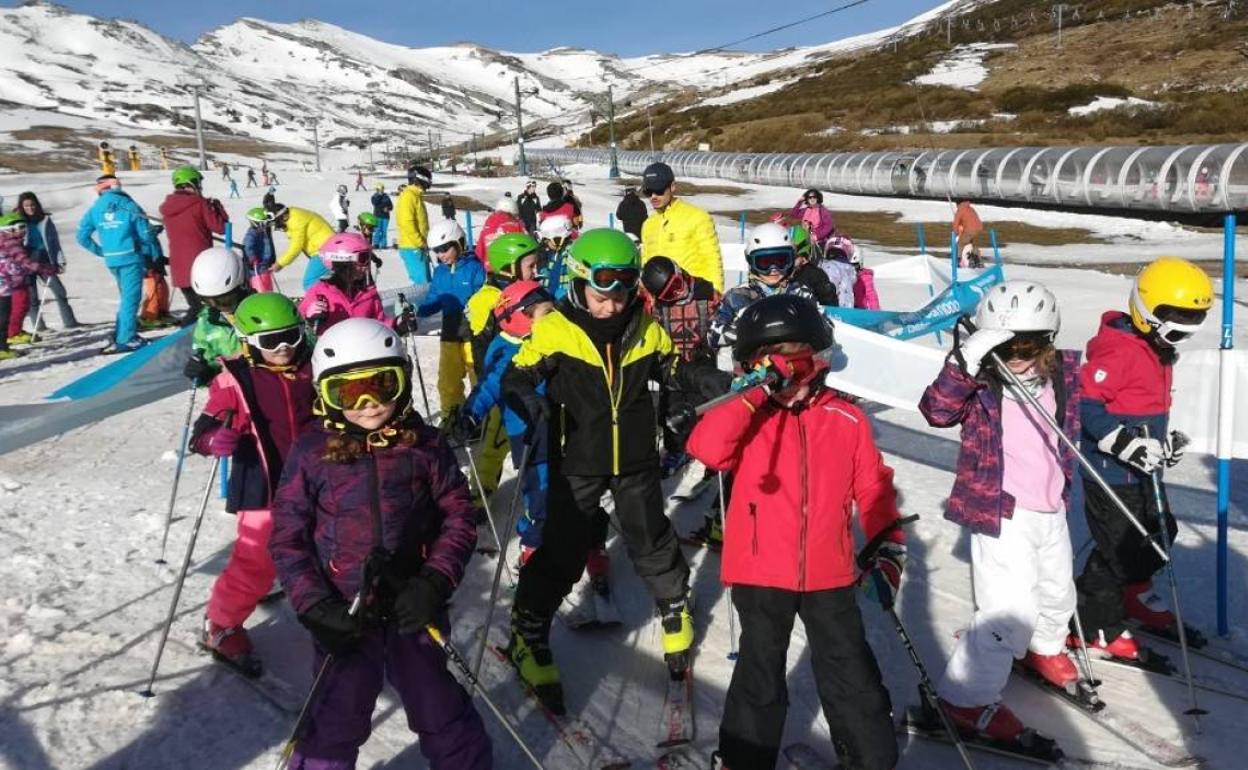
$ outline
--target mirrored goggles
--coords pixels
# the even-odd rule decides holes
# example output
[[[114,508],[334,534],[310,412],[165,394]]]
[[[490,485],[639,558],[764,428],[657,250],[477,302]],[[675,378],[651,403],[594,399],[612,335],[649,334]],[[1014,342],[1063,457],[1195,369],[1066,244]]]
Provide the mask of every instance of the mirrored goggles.
[[[289,328],[252,334],[244,337],[249,346],[267,352],[278,352],[284,349],[292,349],[298,346],[304,339],[303,326],[294,326]]]
[[[679,302],[687,296],[691,288],[690,282],[682,271],[677,270],[671,277],[655,298],[661,304],[671,304]]]
[[[590,268],[588,281],[591,287],[600,292],[608,293],[619,291],[631,291],[637,288],[640,278],[640,269],[631,267],[627,268],[602,266]]]
[[[773,249],[757,250],[747,255],[747,260],[750,266],[751,272],[758,274],[767,274],[771,273],[780,274],[788,273],[793,267],[795,262],[795,251],[790,248],[775,248]]]
[[[1155,314],[1159,323],[1155,326],[1157,335],[1165,342],[1172,345],[1178,344],[1187,340],[1202,328],[1207,316],[1207,311],[1164,306],[1158,308]]]
[[[406,373],[401,365],[386,365],[336,374],[324,375],[317,386],[323,403],[330,408],[341,410],[359,409],[369,404],[383,405],[397,400],[406,387]]]
[[[995,350],[1003,361],[1020,360],[1029,360],[1038,356],[1053,343],[1053,334],[1046,331],[1018,332],[1014,337],[998,346]]]

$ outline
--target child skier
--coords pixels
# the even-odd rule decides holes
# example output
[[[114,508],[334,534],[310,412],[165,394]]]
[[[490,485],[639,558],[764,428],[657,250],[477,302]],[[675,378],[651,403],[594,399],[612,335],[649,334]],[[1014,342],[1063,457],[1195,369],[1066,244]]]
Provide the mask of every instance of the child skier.
[[[201,642],[215,657],[249,676],[258,676],[263,670],[243,624],[274,583],[275,569],[268,547],[273,522],[270,511],[281,472],[295,439],[312,417],[313,392],[308,350],[300,318],[292,302],[282,294],[254,294],[238,305],[234,318],[237,331],[245,342],[242,355],[216,361],[223,371],[212,380],[207,403],[194,427],[190,447],[199,454],[232,458],[226,510],[237,515],[237,537],[229,561],[213,584],[204,619]],[[203,260],[203,254],[195,262],[197,269]]]
[[[306,209],[275,204],[275,208],[268,209],[273,213],[273,227],[285,231],[289,241],[287,249],[276,261],[273,267],[274,272],[279,271],[290,265],[301,254],[309,258],[302,280],[302,287],[306,291],[329,270],[317,257],[320,247],[334,234],[334,230],[324,218]]]
[[[341,233],[346,231],[349,225],[349,214],[350,202],[348,196],[348,188],[344,185],[338,185],[329,205],[331,215],[331,219],[336,221],[337,228],[337,232]]]
[[[376,220],[372,243],[375,249],[384,249],[389,247],[388,236],[389,221],[393,205],[392,199],[385,191],[385,183],[377,182],[374,187],[374,192],[370,200],[373,209],[372,213]]]
[[[205,197],[202,191],[203,175],[195,166],[182,166],[172,172],[171,179],[174,189],[159,206],[169,243],[169,271],[173,287],[181,291],[189,308],[183,319],[183,326],[195,323],[202,304],[191,287],[190,274],[193,261],[198,254],[213,246],[213,234],[222,235],[229,216],[219,200]]]
[[[791,280],[796,264],[796,253],[788,227],[769,222],[755,226],[747,236],[745,254],[749,270],[749,281],[744,285],[735,287],[724,293],[711,326],[711,343],[713,347],[735,344],[735,321],[745,308],[763,297],[778,294],[791,294],[813,300],[813,294],[808,287]]]
[[[1136,276],[1128,303],[1130,314],[1113,311],[1104,312],[1098,333],[1088,344],[1081,380],[1085,395],[1081,411],[1083,451],[1121,499],[1151,534],[1160,531],[1150,476],[1180,462],[1187,436],[1168,430],[1174,365],[1181,345],[1200,329],[1213,302],[1213,286],[1203,270],[1189,261],[1163,256],[1143,268]],[[1084,478],[1085,514],[1095,545],[1077,582],[1081,617],[1089,645],[1115,657],[1139,658],[1139,646],[1132,638],[1125,621],[1130,619],[1144,630],[1177,639],[1174,614],[1152,589],[1152,577],[1163,565],[1151,546],[1129,523],[1097,483]],[[1164,511],[1170,543],[1177,532],[1173,516]],[[1141,425],[1149,427],[1150,437],[1142,436]]]
[[[839,307],[854,308],[854,289],[858,276],[852,264],[856,250],[855,244],[846,236],[838,234],[829,239],[825,244],[824,258],[819,264],[837,289]]]
[[[790,235],[796,254],[795,268],[792,277],[793,282],[807,287],[818,304],[826,306],[839,306],[839,296],[836,288],[829,277],[813,258],[812,252],[813,246],[809,231],[806,226],[799,224],[790,227]]]
[[[467,251],[464,232],[454,220],[441,220],[430,226],[428,234],[428,246],[440,263],[434,271],[428,294],[416,310],[417,317],[427,317],[440,312],[442,321],[438,381],[441,413],[443,420],[451,416],[465,402],[464,377],[475,383],[470,342],[471,336],[465,312],[465,304],[485,283],[485,271],[481,264]]]
[[[204,303],[192,332],[192,356],[183,369],[184,374],[198,386],[207,385],[221,370],[220,360],[236,355],[240,350],[240,342],[232,317],[240,304],[251,292],[245,281],[245,272],[241,261],[232,250],[216,246],[199,254],[194,260],[191,277],[192,287]]]
[[[503,378],[503,394],[531,426],[545,426],[550,466],[548,514],[542,545],[522,568],[513,606],[508,654],[523,679],[553,712],[563,712],[562,688],[549,643],[550,626],[557,608],[584,571],[601,496],[609,489],[633,563],[655,599],[661,619],[664,654],[674,679],[687,676],[694,630],[687,600],[689,570],[664,510],[655,437],[655,413],[647,383],[653,379],[668,384],[675,352],[670,338],[637,301],[641,261],[635,244],[621,231],[597,228],[579,237],[567,260],[575,276],[567,297],[552,312],[536,322]],[[536,390],[545,381],[547,397]]]
[[[851,515],[856,505],[860,527],[867,539],[894,526],[899,517],[891,468],[884,464],[865,413],[822,384],[827,365],[814,354],[833,344],[832,328],[810,299],[781,294],[759,300],[744,311],[738,324],[733,356],[742,366],[774,374],[777,384],[754,388],[706,413],[688,438],[688,451],[712,470],[734,473],[720,577],[732,590],[732,601],[741,619],[741,645],[725,701],[719,735],[721,766],[735,770],[776,767],[787,710],[785,663],[794,617],[800,615],[806,630],[817,688],[830,731],[845,766],[863,770],[888,770],[896,765],[898,753],[889,695],[867,640],[857,603]],[[891,608],[905,560],[904,535],[896,528],[888,534],[863,582],[869,596]],[[840,455],[828,463],[827,453]]]
[[[374,234],[379,220],[370,212],[362,212],[357,216],[356,229],[369,243],[371,248],[376,248],[374,244]]]
[[[1016,658],[1055,688],[1065,689],[1074,685],[1079,675],[1066,652],[1067,628],[1075,608],[1071,545],[1066,518],[1075,460],[1049,426],[990,360],[993,352],[1054,417],[1071,440],[1078,437],[1081,394],[1078,379],[1079,353],[1054,349],[1053,341],[1061,323],[1055,296],[1040,284],[1015,279],[993,287],[979,303],[975,332],[965,339],[955,335],[955,349],[936,379],[926,390],[918,406],[930,425],[940,427],[962,426],[958,472],[944,517],[970,530],[971,565],[976,607],[968,630],[960,637],[937,688],[941,706],[964,735],[1022,747],[1035,745],[1020,721],[1000,699]]]
[[[555,299],[560,300],[565,296],[571,279],[568,271],[564,269],[567,251],[578,236],[570,218],[564,215],[556,215],[542,219],[538,227],[538,235],[542,248],[538,260],[538,270],[542,281]]]
[[[301,622],[311,631],[316,645],[313,671],[319,670],[327,654],[334,655],[327,686],[313,703],[307,729],[297,744],[288,767],[294,770],[349,770],[370,733],[372,711],[386,679],[397,689],[421,751],[432,770],[484,770],[492,766],[490,740],[468,694],[446,669],[444,654],[427,633],[428,625],[448,628],[447,603],[462,578],[476,542],[475,516],[465,479],[447,442],[411,409],[410,367],[398,335],[372,319],[347,319],[334,327],[316,343],[312,364],[321,421],[310,426],[294,444],[273,504],[273,529],[269,546],[281,581]],[[362,609],[353,613],[351,604],[358,595]]]
[[[246,212],[250,227],[244,237],[243,248],[244,262],[252,288],[262,292],[275,290],[272,272],[276,257],[276,251],[272,235],[273,214],[262,207],[255,207]]]
[[[853,289],[854,299],[854,307],[859,309],[880,310],[880,305],[878,294],[875,287],[873,270],[864,267],[862,249],[855,248],[851,254],[849,260],[856,273],[856,277]]]
[[[55,267],[50,264],[42,264],[29,258],[25,247],[26,223],[20,212],[11,212],[0,217],[0,320],[8,326],[11,316],[18,319],[17,331],[21,334],[21,323],[29,309],[23,304],[13,302],[14,291],[19,289],[24,292],[25,301],[29,301],[29,280],[31,275],[50,276],[55,274]],[[10,349],[8,345],[29,342],[29,334],[24,337],[6,334],[0,346],[0,361],[14,358],[21,354]]]
[[[371,268],[372,252],[368,241],[359,233],[347,232],[334,235],[322,245],[318,255],[330,272],[310,288],[301,301],[298,309],[320,335],[346,318],[369,318],[391,325],[396,323],[387,319],[380,297],[372,279]],[[412,324],[410,316],[402,315],[399,332],[406,333]]]

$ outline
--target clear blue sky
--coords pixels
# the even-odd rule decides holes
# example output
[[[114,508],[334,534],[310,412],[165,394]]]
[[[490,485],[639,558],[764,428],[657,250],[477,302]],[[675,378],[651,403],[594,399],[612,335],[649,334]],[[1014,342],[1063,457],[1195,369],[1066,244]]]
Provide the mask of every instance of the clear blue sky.
[[[216,0],[206,3],[184,3],[165,0],[59,0],[64,7],[98,16],[135,19],[170,37],[193,42],[201,33],[245,15],[283,23],[312,17],[393,43],[417,47],[469,40],[491,47],[521,52],[538,51],[565,44],[629,56],[651,53],[683,51],[716,46],[841,5],[847,0],[786,3],[762,2],[758,0],[684,0],[680,2],[625,0],[558,2],[551,0],[479,0],[469,3],[437,2],[430,0],[303,0]],[[941,0],[871,0],[863,5],[739,46],[749,51],[820,43],[897,24],[939,4]],[[14,6],[13,0],[3,0],[2,5]],[[471,7],[471,17],[461,11]]]

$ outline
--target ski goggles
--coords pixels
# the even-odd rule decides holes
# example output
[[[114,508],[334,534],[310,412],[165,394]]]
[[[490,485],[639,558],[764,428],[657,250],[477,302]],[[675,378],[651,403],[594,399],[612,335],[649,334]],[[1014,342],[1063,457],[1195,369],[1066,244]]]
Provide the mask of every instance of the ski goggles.
[[[1053,334],[1046,331],[1018,332],[1014,337],[998,346],[995,350],[1003,361],[1020,360],[1029,360],[1038,356],[1046,349],[1052,345],[1053,339]]]
[[[339,410],[358,409],[369,404],[383,405],[397,400],[408,384],[403,366],[392,364],[323,376],[318,384],[319,395],[326,406]]]
[[[660,304],[674,304],[684,300],[691,290],[691,282],[686,276],[684,272],[678,269],[658,293],[655,298]]]
[[[1152,325],[1160,339],[1170,345],[1176,345],[1185,341],[1201,329],[1207,316],[1207,311],[1203,310],[1180,308],[1169,306],[1159,306],[1154,314],[1145,314],[1146,320]],[[1144,307],[1141,301],[1138,306]]]
[[[783,274],[791,271],[795,263],[795,251],[791,248],[772,248],[753,251],[746,256],[751,272],[757,274]]]
[[[243,298],[243,292],[240,286],[222,295],[216,296],[201,296],[202,302],[209,307],[216,310],[227,313],[231,312],[236,308]]]
[[[456,241],[450,241],[431,248],[431,252],[435,254],[441,254],[447,252],[453,247],[458,247],[459,243]]]
[[[592,288],[599,292],[608,293],[620,291],[632,291],[637,288],[640,278],[640,269],[633,267],[595,266],[588,269],[585,273],[586,280]]]
[[[267,352],[279,352],[296,348],[304,339],[304,334],[302,326],[293,326],[288,328],[245,335],[244,338],[249,346]]]

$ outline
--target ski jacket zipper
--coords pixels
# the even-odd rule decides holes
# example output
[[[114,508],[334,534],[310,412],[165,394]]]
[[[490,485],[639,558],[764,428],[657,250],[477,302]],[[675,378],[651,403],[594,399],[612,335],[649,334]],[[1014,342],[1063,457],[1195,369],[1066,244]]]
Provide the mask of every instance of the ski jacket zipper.
[[[794,415],[798,425],[799,443],[800,450],[799,457],[799,479],[801,487],[800,496],[799,567],[798,591],[804,591],[806,583],[806,561],[808,518],[807,441],[805,429],[800,413]]]

